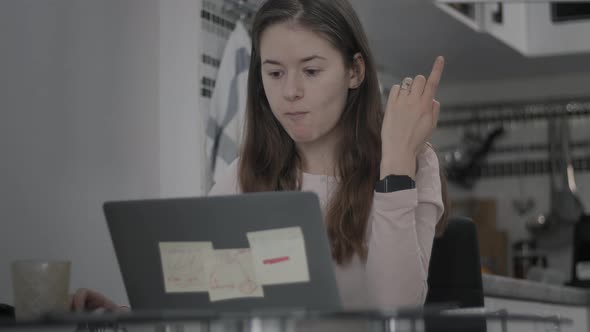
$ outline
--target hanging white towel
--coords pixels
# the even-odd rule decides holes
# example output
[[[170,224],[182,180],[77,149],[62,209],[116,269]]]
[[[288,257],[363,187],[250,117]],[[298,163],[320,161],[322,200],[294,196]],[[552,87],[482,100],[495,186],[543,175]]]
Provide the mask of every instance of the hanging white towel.
[[[212,96],[207,123],[206,149],[210,172],[210,176],[207,183],[212,184],[211,180],[217,183],[218,177],[229,164],[237,158],[241,141],[243,123],[246,105],[247,83],[251,51],[251,40],[248,32],[241,21],[237,21],[235,28],[228,40],[224,50],[216,80],[215,87]]]

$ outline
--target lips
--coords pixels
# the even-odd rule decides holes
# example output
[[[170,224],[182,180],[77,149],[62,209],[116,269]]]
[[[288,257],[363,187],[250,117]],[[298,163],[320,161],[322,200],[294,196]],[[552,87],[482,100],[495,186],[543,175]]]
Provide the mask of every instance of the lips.
[[[287,118],[288,118],[294,121],[300,120],[304,118],[309,112],[290,112],[286,113]]]

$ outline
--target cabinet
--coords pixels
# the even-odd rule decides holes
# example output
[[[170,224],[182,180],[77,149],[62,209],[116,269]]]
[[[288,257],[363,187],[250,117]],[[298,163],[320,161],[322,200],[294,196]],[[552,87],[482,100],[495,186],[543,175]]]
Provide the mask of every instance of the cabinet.
[[[564,1],[554,2],[534,0],[516,1],[498,1],[478,0],[465,6],[471,6],[465,10],[450,2],[458,2],[454,0],[435,0],[436,5],[445,12],[479,32],[488,33],[525,56],[529,57],[559,55],[590,52],[590,3],[568,3]]]

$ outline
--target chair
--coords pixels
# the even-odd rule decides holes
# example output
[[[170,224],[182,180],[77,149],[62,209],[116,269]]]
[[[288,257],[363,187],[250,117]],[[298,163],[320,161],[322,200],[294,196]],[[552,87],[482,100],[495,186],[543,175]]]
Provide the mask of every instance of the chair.
[[[450,220],[447,228],[442,236],[434,240],[429,268],[429,273],[427,282],[429,287],[426,299],[426,306],[448,306],[452,308],[471,308],[484,307],[484,299],[480,261],[479,247],[476,226],[469,218],[455,217]],[[465,321],[459,331],[486,331],[486,319],[474,318]],[[457,328],[447,329],[443,320],[428,317],[425,321],[426,331],[458,331]]]
[[[429,288],[425,304],[451,304],[460,308],[483,307],[484,301],[478,241],[475,224],[469,218],[457,217],[450,220],[447,228],[442,236],[434,240],[429,268],[428,283]]]
[[[0,303],[0,319],[14,319],[14,307],[13,307],[9,305]]]

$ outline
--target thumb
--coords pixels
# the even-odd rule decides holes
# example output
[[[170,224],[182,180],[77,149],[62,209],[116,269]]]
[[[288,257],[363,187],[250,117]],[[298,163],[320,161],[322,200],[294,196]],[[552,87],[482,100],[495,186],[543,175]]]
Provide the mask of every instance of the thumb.
[[[436,101],[438,100],[433,100],[432,111],[433,109],[433,122],[432,127],[435,128],[437,127],[440,111],[440,102]]]

